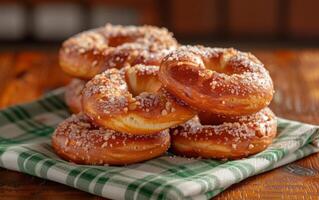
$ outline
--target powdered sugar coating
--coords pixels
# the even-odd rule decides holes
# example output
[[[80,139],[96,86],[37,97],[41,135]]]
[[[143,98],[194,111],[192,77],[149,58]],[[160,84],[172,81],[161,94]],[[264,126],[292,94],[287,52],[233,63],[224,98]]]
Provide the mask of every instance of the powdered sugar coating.
[[[157,75],[159,68],[158,66],[150,66],[150,67],[143,65],[136,65],[132,67],[126,67],[120,70],[114,68],[106,71],[103,73],[95,76],[92,80],[88,82],[84,91],[84,95],[87,97],[97,96],[102,97],[97,100],[101,109],[105,114],[112,115],[123,112],[125,110],[136,110],[138,107],[142,110],[152,109],[160,104],[160,97],[155,91],[154,93],[144,92],[141,93],[137,96],[133,96],[133,94],[129,91],[132,86],[127,83],[125,76],[129,73],[135,73],[137,78],[146,76],[157,79]]]
[[[230,117],[230,119],[223,119],[226,121],[231,121],[229,122],[224,122],[218,125],[202,125],[199,118],[197,116],[182,125],[180,125],[181,129],[174,133],[180,134],[186,137],[190,134],[192,137],[201,136],[201,134],[213,135],[213,134],[217,135],[226,134],[232,137],[236,141],[253,137],[260,137],[267,136],[272,131],[273,124],[277,122],[274,115],[268,107],[256,113],[251,115],[246,115],[234,117]]]
[[[90,148],[94,148],[99,147],[94,144],[101,144],[105,147],[116,145],[126,145],[126,142],[128,139],[137,141],[140,140],[152,138],[160,137],[160,135],[168,135],[168,129],[162,131],[151,135],[132,135],[101,127],[97,125],[90,121],[88,117],[85,114],[81,113],[77,115],[73,115],[68,118],[59,125],[56,130],[56,134],[61,134],[66,135],[71,140],[78,141],[75,145],[83,148],[89,150]]]
[[[124,108],[128,108],[129,100],[133,97],[127,93],[128,87],[125,81],[124,75],[123,71],[116,69],[111,69],[101,74],[96,75],[92,80],[87,83],[83,91],[83,95],[85,99],[88,98],[97,96],[102,98],[97,98],[101,111],[107,114],[122,112]],[[84,103],[86,102],[84,99]]]
[[[138,64],[136,65],[130,69],[133,69],[137,74],[138,75],[140,76],[145,75],[150,75],[155,76],[157,77],[159,70],[159,66],[153,65],[148,65]]]

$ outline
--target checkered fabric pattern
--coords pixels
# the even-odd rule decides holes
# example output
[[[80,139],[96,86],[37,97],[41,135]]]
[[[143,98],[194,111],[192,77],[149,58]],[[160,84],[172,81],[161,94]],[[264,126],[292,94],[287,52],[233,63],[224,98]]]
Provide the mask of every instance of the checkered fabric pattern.
[[[175,156],[169,153],[158,158],[143,163],[120,167],[106,166],[89,166],[73,164],[60,159],[53,151],[50,144],[50,137],[58,123],[70,115],[63,100],[63,89],[59,89],[32,103],[10,107],[0,111],[0,166],[9,169],[25,173],[64,184],[94,194],[112,199],[210,199],[233,184],[241,181],[251,176],[276,168],[304,157],[318,151],[319,135],[319,127],[312,125],[282,119],[278,119],[278,136],[272,145],[263,152],[245,159],[230,161],[220,161],[205,159],[189,159]]]

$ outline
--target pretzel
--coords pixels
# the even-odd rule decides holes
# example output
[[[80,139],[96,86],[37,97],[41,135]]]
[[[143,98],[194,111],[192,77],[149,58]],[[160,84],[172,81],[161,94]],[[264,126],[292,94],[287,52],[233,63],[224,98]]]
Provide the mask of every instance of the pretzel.
[[[62,122],[56,129],[52,137],[52,146],[56,153],[61,157],[69,161],[80,164],[99,165],[109,164],[110,165],[123,165],[140,162],[146,160],[162,155],[168,149],[170,142],[170,138],[168,130],[161,131],[147,136],[135,136],[99,127],[94,124],[83,114],[77,114],[79,115],[74,115]]]
[[[136,65],[132,67],[126,67],[119,70],[114,68],[106,71],[101,74],[97,75],[90,81],[86,85],[82,93],[82,102],[83,110],[96,124],[108,128],[121,132],[138,135],[143,134],[151,134],[184,122],[192,118],[196,113],[187,107],[184,103],[173,96],[162,88],[157,76],[159,70],[159,66]]]
[[[268,105],[272,99],[274,91],[273,84],[268,72],[260,61],[256,57],[249,53],[244,53],[233,49],[211,48],[200,46],[182,46],[168,55],[164,58],[160,68],[159,78],[167,90],[197,110],[202,111],[231,116],[237,116],[251,114],[255,113]]]
[[[83,32],[72,37],[64,42],[60,51],[59,61],[62,68],[65,72],[73,76],[83,79],[90,79],[95,75],[104,71],[110,68],[120,68],[126,65],[144,64],[155,65],[159,65],[161,60],[170,50],[175,48],[178,44],[171,34],[167,29],[150,26],[142,26],[138,27],[134,26],[124,26],[107,24],[106,26]]]
[[[201,119],[197,116],[190,120],[184,124],[172,129],[171,130],[171,142],[173,151],[177,154],[189,157],[198,157],[220,159],[232,159],[246,157],[251,154],[255,154],[263,150],[269,146],[276,135],[277,120],[275,116],[269,108],[265,108],[255,114],[245,116],[229,117],[223,118],[222,121],[228,121],[213,125],[206,125],[201,123]],[[218,118],[218,115],[213,118]]]

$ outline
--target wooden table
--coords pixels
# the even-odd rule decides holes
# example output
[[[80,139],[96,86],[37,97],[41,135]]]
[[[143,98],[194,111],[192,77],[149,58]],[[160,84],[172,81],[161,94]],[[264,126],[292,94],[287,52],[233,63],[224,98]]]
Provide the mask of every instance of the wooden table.
[[[271,107],[278,116],[311,123],[319,125],[319,50],[278,50],[276,51],[254,51],[255,54],[263,61],[270,72],[275,84],[276,93],[273,101]],[[56,52],[21,52],[17,53],[9,52],[0,53],[0,107],[4,107],[15,104],[32,100],[49,90],[66,84],[70,78],[64,75],[58,66]],[[301,160],[280,168],[248,179],[238,184],[234,185],[224,192],[216,197],[216,199],[319,199],[319,154],[315,154]],[[56,183],[0,168],[0,199],[101,199],[99,197]]]

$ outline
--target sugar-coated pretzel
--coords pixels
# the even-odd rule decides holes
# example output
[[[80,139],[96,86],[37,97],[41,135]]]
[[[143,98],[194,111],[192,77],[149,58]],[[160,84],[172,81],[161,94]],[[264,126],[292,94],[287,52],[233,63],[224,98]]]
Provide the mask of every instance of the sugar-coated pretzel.
[[[78,79],[74,79],[66,86],[65,91],[65,101],[67,105],[72,113],[78,113],[82,111],[82,101],[81,103],[82,95],[82,91],[86,83],[86,81]]]
[[[154,66],[136,65],[131,67],[126,67],[119,70],[114,68],[106,71],[101,74],[97,75],[87,83],[82,93],[82,101],[83,111],[96,123],[104,127],[119,131],[137,135],[144,134],[151,134],[184,122],[190,119],[195,115],[194,111],[190,109],[184,104],[162,88],[158,78],[159,66]]]
[[[79,115],[74,115],[62,122],[55,131],[52,137],[52,144],[53,148],[58,155],[67,160],[79,164],[102,165],[106,164],[113,165],[123,165],[135,163],[153,158],[161,155],[166,152],[170,144],[170,138],[168,130],[155,133],[151,135],[143,136],[130,135],[107,129],[95,125],[83,114],[77,114]]]
[[[269,108],[266,108],[252,115],[236,117],[232,117],[222,120],[229,121],[214,125],[203,125],[197,116],[190,120],[184,124],[172,129],[171,130],[171,142],[172,148],[175,153],[189,157],[197,157],[221,159],[232,159],[246,157],[249,155],[258,153],[268,147],[272,142],[276,135],[277,124],[276,117]]]
[[[104,71],[110,68],[120,68],[126,65],[144,64],[159,65],[161,60],[170,50],[175,48],[178,44],[171,34],[167,29],[150,26],[124,26],[107,24],[106,26],[91,30],[86,31],[76,35],[65,41],[60,51],[60,64],[63,70],[70,75],[84,79],[90,79],[95,75]]]
[[[273,98],[273,84],[268,72],[257,58],[251,54],[238,51],[233,49],[211,48],[200,46],[182,46],[165,57],[162,62],[160,70],[159,77],[166,89],[177,97],[181,99],[197,110],[232,116],[237,116],[250,114],[254,113],[267,106]]]

